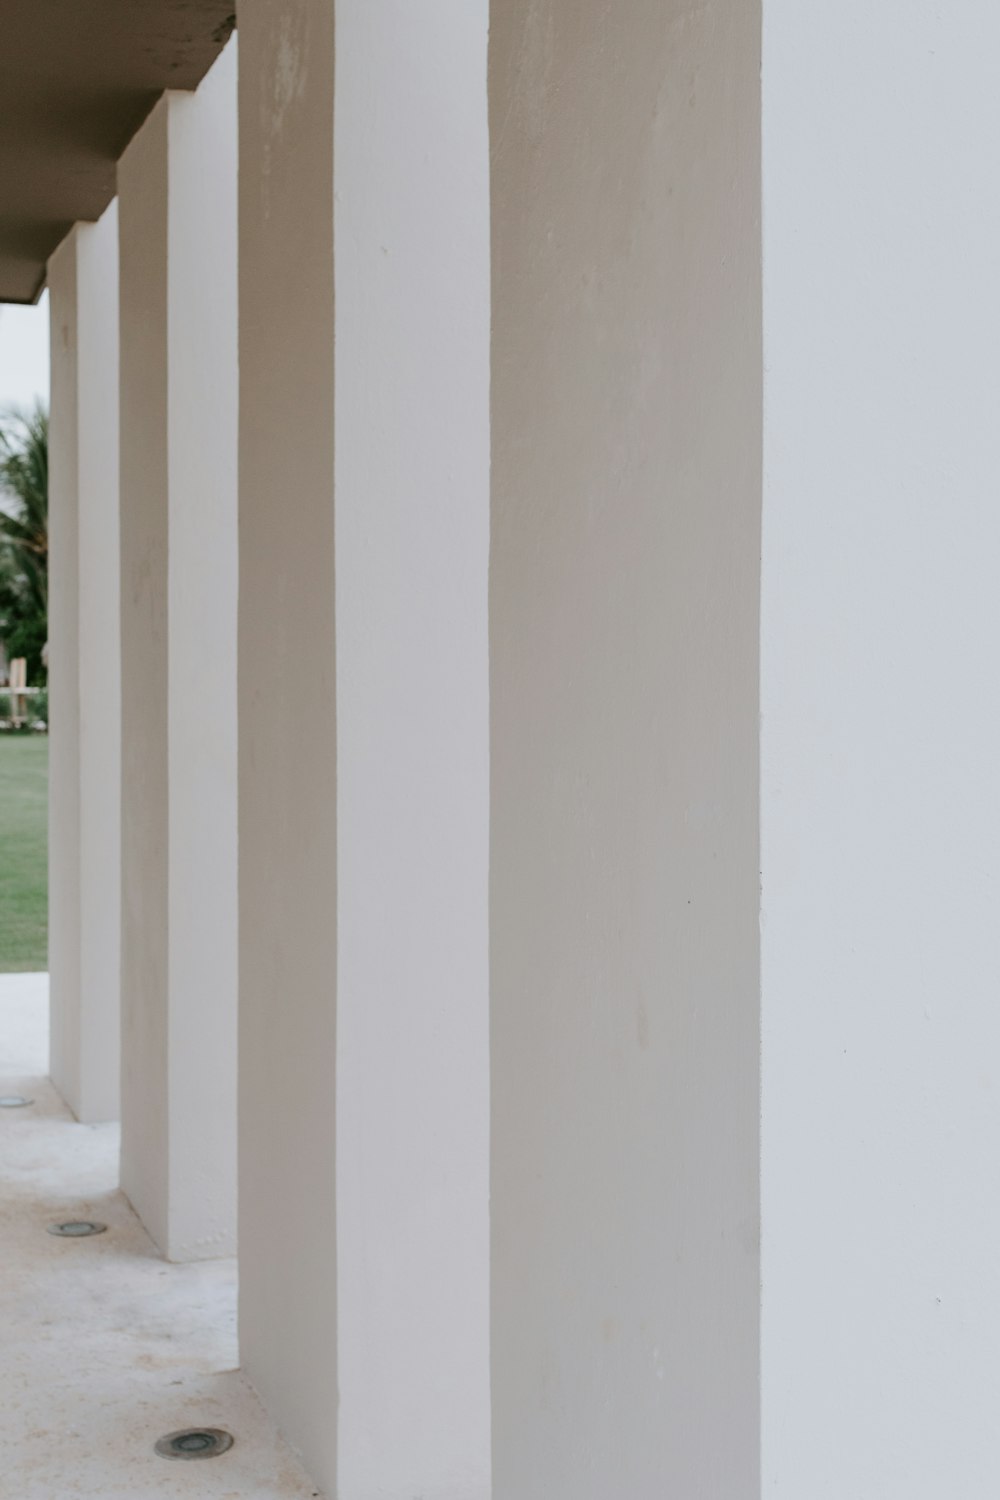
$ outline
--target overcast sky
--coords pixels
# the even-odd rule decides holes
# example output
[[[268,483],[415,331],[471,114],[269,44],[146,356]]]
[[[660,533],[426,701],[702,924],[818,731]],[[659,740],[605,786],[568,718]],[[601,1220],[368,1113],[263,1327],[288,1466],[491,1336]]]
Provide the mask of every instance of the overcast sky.
[[[12,405],[31,407],[40,396],[48,404],[49,370],[49,343],[48,295],[46,291],[35,308],[0,304],[0,411]]]

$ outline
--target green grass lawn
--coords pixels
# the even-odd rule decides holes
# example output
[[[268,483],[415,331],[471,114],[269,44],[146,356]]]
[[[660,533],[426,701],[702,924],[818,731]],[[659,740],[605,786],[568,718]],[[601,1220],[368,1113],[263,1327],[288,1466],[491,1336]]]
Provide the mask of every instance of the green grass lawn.
[[[0,972],[47,970],[47,813],[48,739],[45,735],[0,734]]]

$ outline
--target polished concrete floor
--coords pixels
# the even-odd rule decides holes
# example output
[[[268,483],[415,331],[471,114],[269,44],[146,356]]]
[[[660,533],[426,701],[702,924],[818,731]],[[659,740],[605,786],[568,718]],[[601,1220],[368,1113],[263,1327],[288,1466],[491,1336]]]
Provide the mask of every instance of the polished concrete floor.
[[[0,1095],[23,1094],[35,1101],[28,1107],[0,1111],[0,1494],[18,1500],[72,1500],[82,1496],[113,1500],[191,1497],[200,1500],[276,1500],[317,1494],[238,1371],[235,1325],[236,1264],[230,1260],[182,1266],[163,1263],[124,1197],[117,1190],[117,1127],[78,1125],[44,1076],[47,1056],[45,975],[4,975],[0,977]],[[231,1452],[211,1460],[169,1461],[153,1452],[159,1436],[190,1425],[225,1428],[236,1437]],[[107,1233],[86,1239],[59,1239],[45,1232],[50,1223],[69,1219],[94,1219],[108,1223]]]

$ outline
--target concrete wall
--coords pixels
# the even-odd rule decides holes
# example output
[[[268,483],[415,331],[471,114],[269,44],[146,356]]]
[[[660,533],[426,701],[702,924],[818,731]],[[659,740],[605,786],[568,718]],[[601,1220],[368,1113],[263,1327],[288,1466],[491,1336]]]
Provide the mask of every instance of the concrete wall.
[[[995,891],[1000,703],[994,677],[1000,203],[995,58],[1000,20],[978,0],[937,12],[764,0],[764,351],[761,346],[759,5],[711,1],[496,0],[490,56],[491,202],[487,203],[482,4],[339,3],[336,62],[329,0],[247,0],[242,9],[240,704],[242,1340],[247,1369],[322,1483],[342,1499],[487,1496],[491,1432],[496,1500],[649,1496],[987,1495],[996,1474],[1000,1225],[989,1191],[998,1136]],[[233,220],[232,52],[195,98],[161,103],[121,164],[122,356],[126,1189],[170,1253],[199,1254],[231,1244],[233,957]],[[79,692],[112,629],[109,504],[83,533],[83,482],[111,496],[111,405],[83,405],[83,230],[53,257],[53,987],[63,997],[81,992],[81,844],[114,824],[84,815],[77,766],[105,766]],[[77,1001],[58,1010],[53,1068],[72,1098],[83,1038]],[[490,740],[486,736],[487,373],[491,370]],[[492,1090],[492,1241],[487,1241],[487,1099]],[[758,637],[762,429],[764,434],[763,621]],[[487,207],[492,211],[492,346],[487,338]],[[109,953],[86,917],[95,973]]]
[[[168,378],[169,520],[169,931],[169,1035],[171,1255],[178,1260],[234,1253],[236,1240],[237,854],[236,832],[237,431],[238,411],[236,239],[237,235],[236,46],[231,42],[195,94],[170,97],[168,254],[171,330]]]
[[[602,0],[496,0],[491,9],[490,93],[493,249],[491,661],[492,1358],[494,1493],[498,1500],[706,1495],[746,1500],[758,1496],[758,608],[761,427],[759,184],[759,6],[739,0],[609,6]]]
[[[80,857],[78,512],[79,500],[77,277],[76,233],[74,229],[49,261],[50,325],[49,553],[48,564],[49,612],[49,878],[50,1066],[53,1082],[75,1112],[80,1103]]]
[[[486,0],[447,0],[428,8],[404,0],[343,0],[337,7],[336,138],[337,440],[336,462],[339,895],[337,1098],[339,1424],[339,1494],[343,1500],[481,1499],[490,1493],[488,1132],[489,1120],[487,917],[488,819],[489,190],[486,94]]]
[[[164,96],[125,153],[118,166],[120,258],[120,418],[122,722],[122,1186],[156,1243],[165,1250],[169,1236],[168,1189],[168,822],[167,599],[168,545],[167,380],[168,340],[167,209],[167,157],[169,98]]]
[[[1000,10],[980,0],[945,7],[767,0],[764,37],[764,225],[766,388],[763,626],[763,1223],[764,1492],[778,1500],[906,1495],[911,1500],[992,1493],[1000,1460],[996,1399],[1000,1383],[1000,1221],[994,1188],[1000,1127],[997,905],[1000,828],[1000,679],[997,674],[1000,432],[1000,103],[995,76]]]
[[[484,5],[446,4],[430,16],[405,5],[339,5],[336,59],[330,5],[292,0],[279,6],[250,3],[241,11],[240,900],[241,1335],[247,1370],[322,1484],[345,1499],[485,1496],[489,1491],[487,850],[488,212]]]
[[[123,743],[123,1186],[159,1247],[172,1259],[186,1260],[233,1253],[236,1227],[236,755],[235,694],[236,606],[236,51],[230,47],[194,95],[168,94],[162,99],[120,162]]]
[[[79,667],[80,891],[80,1097],[74,1108],[83,1121],[116,1120],[120,1097],[121,747],[119,503],[119,366],[117,202],[112,204],[97,224],[76,226],[78,294]]]
[[[245,0],[240,9],[240,405],[239,814],[240,997],[239,1042],[241,1345],[246,1370],[322,1485],[332,1491],[335,1483],[337,1376],[336,1299],[335,1049],[337,957],[333,374],[333,8],[327,0]]]
[[[96,225],[77,225],[50,263],[52,368],[50,459],[49,685],[50,695],[49,939],[51,984],[51,1070],[56,1086],[79,1119],[90,1122],[117,1118],[119,1094],[119,849],[120,739],[118,601],[118,454],[117,214],[114,204]]]

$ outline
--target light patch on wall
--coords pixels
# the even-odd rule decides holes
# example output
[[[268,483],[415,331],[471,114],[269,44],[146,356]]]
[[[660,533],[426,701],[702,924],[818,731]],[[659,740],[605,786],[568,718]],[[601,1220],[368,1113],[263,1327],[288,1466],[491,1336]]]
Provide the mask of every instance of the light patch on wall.
[[[271,216],[270,181],[273,163],[273,154],[284,142],[289,115],[293,108],[305,95],[309,46],[309,18],[307,5],[303,2],[295,11],[285,10],[280,16],[275,44],[265,53],[269,60],[273,58],[265,84],[261,91],[261,118],[263,141],[262,175],[265,218]]]
[[[305,39],[298,34],[304,30],[302,23],[288,16],[283,16],[275,66],[270,123],[272,135],[280,135],[283,130],[286,115],[292,104],[303,95],[306,77],[305,58],[306,52]]]

